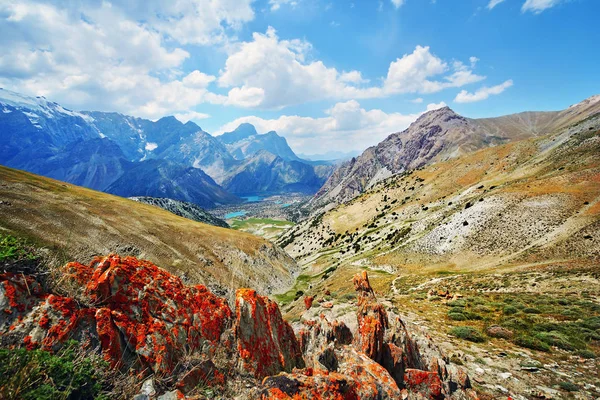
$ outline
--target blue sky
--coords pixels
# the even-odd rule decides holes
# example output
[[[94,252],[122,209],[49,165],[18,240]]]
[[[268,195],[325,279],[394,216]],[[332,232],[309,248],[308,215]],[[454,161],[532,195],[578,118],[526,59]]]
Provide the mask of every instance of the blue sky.
[[[338,151],[361,150],[382,140],[389,134],[404,129],[423,112],[445,105],[468,117],[494,116],[527,110],[558,110],[600,92],[600,33],[596,20],[600,12],[600,2],[593,0],[377,0],[334,1],[320,0],[130,0],[110,1],[88,0],[20,1],[0,0],[0,86],[26,94],[42,95],[72,109],[113,111],[154,119],[173,114],[184,121],[192,119],[210,133],[219,134],[247,121],[256,125],[259,132],[275,130],[286,137],[295,151],[310,154]]]

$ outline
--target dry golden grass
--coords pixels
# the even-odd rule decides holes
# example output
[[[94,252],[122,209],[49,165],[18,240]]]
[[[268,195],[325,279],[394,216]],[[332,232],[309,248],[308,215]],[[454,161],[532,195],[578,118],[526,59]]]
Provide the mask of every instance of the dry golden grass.
[[[284,289],[294,283],[289,270],[296,267],[292,259],[269,242],[253,235],[200,223],[180,217],[153,206],[98,192],[16,170],[0,167],[0,199],[12,205],[0,205],[0,227],[49,248],[62,256],[56,262],[75,260],[85,262],[95,255],[117,252],[124,254],[132,254],[151,261],[164,268],[179,275],[184,275],[192,282],[221,285],[230,288],[249,286],[265,291]]]

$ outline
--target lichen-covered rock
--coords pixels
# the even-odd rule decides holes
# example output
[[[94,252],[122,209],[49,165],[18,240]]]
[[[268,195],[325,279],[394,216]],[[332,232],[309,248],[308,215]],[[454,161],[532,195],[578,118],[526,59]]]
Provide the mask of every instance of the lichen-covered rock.
[[[140,363],[142,367],[149,367],[155,372],[170,372],[185,351],[199,351],[205,342],[216,344],[225,330],[231,325],[232,314],[225,300],[213,295],[203,285],[188,287],[178,278],[148,262],[131,257],[122,258],[116,255],[97,258],[88,266],[77,263],[70,263],[65,266],[66,276],[81,285],[84,295],[93,306],[83,307],[72,298],[43,293],[40,287],[30,278],[5,274],[1,276],[4,297],[10,307],[3,310],[0,322],[2,342],[18,345],[17,338],[28,348],[41,348],[47,350],[56,350],[68,339],[78,340],[92,348],[99,344],[106,360],[117,366]]]
[[[298,333],[301,350],[304,356],[306,367],[319,368],[319,359],[322,353],[331,345],[338,346],[351,344],[353,339],[350,329],[342,322],[337,321],[329,322],[323,314],[316,320],[305,321],[305,325]]]
[[[291,326],[282,317],[278,305],[266,297],[260,296],[252,289],[239,289],[236,293],[236,319],[234,330],[241,362],[241,369],[252,374],[259,379],[285,371],[290,372],[294,368],[304,368],[304,362],[298,341]]]
[[[306,310],[308,310],[312,307],[314,299],[314,297],[312,296],[305,296],[304,298],[304,302]]]
[[[354,345],[357,350],[364,353],[377,362],[381,361],[384,355],[384,337],[385,331],[389,324],[387,314],[383,306],[378,303],[373,290],[370,285],[366,271],[364,271],[360,274],[357,274],[353,279],[354,286],[358,296],[357,301],[358,310],[357,311],[358,328],[354,340]]]
[[[439,376],[436,372],[425,371],[413,369],[409,369],[405,370],[404,383],[409,392],[418,393],[428,399],[435,400],[443,399],[442,390],[442,383]]]

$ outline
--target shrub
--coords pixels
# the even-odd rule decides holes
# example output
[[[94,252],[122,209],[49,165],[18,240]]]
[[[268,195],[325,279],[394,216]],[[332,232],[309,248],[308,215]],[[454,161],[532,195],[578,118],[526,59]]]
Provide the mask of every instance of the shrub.
[[[55,355],[42,350],[8,349],[0,349],[0,379],[2,383],[3,398],[28,400],[39,399],[106,399],[109,397],[103,395],[103,389],[109,387],[109,381],[102,377],[107,376],[108,364],[97,356],[85,356],[81,350],[78,342],[71,341]]]
[[[452,310],[450,310],[447,315],[451,320],[458,321],[463,321],[467,320],[467,317],[461,312],[456,312]]]
[[[581,357],[587,359],[594,359],[596,358],[596,354],[593,352],[589,350],[578,350],[576,354]]]
[[[513,315],[517,313],[518,311],[519,310],[515,307],[510,305],[508,305],[503,308],[503,314],[508,315]]]
[[[551,349],[549,345],[542,341],[537,338],[532,337],[528,335],[524,335],[517,338],[514,342],[519,346],[539,351],[550,352]]]
[[[455,327],[450,330],[450,334],[458,338],[478,343],[486,341],[481,332],[474,328],[461,326],[462,327]]]
[[[524,309],[523,308],[523,312],[529,314],[539,314],[542,312],[539,309],[531,307],[528,307]]]
[[[564,381],[559,383],[559,387],[563,390],[570,392],[574,392],[579,391],[579,387],[576,385],[572,383],[567,381]]]

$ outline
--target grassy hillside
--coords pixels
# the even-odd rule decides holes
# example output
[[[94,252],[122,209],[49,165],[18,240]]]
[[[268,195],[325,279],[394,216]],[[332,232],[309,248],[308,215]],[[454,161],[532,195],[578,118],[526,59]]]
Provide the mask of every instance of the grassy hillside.
[[[228,289],[243,287],[255,287],[266,294],[286,288],[293,282],[292,274],[297,267],[293,260],[270,242],[249,234],[204,224],[180,217],[162,209],[123,198],[94,191],[17,170],[0,167],[0,228],[6,232],[48,248],[55,258],[53,263],[61,263],[70,260],[88,261],[92,256],[112,252],[134,255],[151,261],[180,276],[184,276],[191,282],[203,283]]]
[[[289,319],[308,318],[321,313],[346,320],[354,309],[351,278],[355,272],[366,269],[377,292],[402,314],[422,325],[469,369],[479,389],[494,398],[503,395],[497,384],[515,393],[562,398],[568,388],[585,392],[584,398],[596,398],[599,390],[590,387],[600,370],[600,191],[600,115],[595,115],[566,128],[541,136],[486,149],[388,178],[355,199],[297,225],[278,240],[299,262],[303,270],[294,288],[279,298]],[[307,311],[302,300],[305,295],[315,296],[316,303]],[[541,389],[534,395],[530,388]]]

